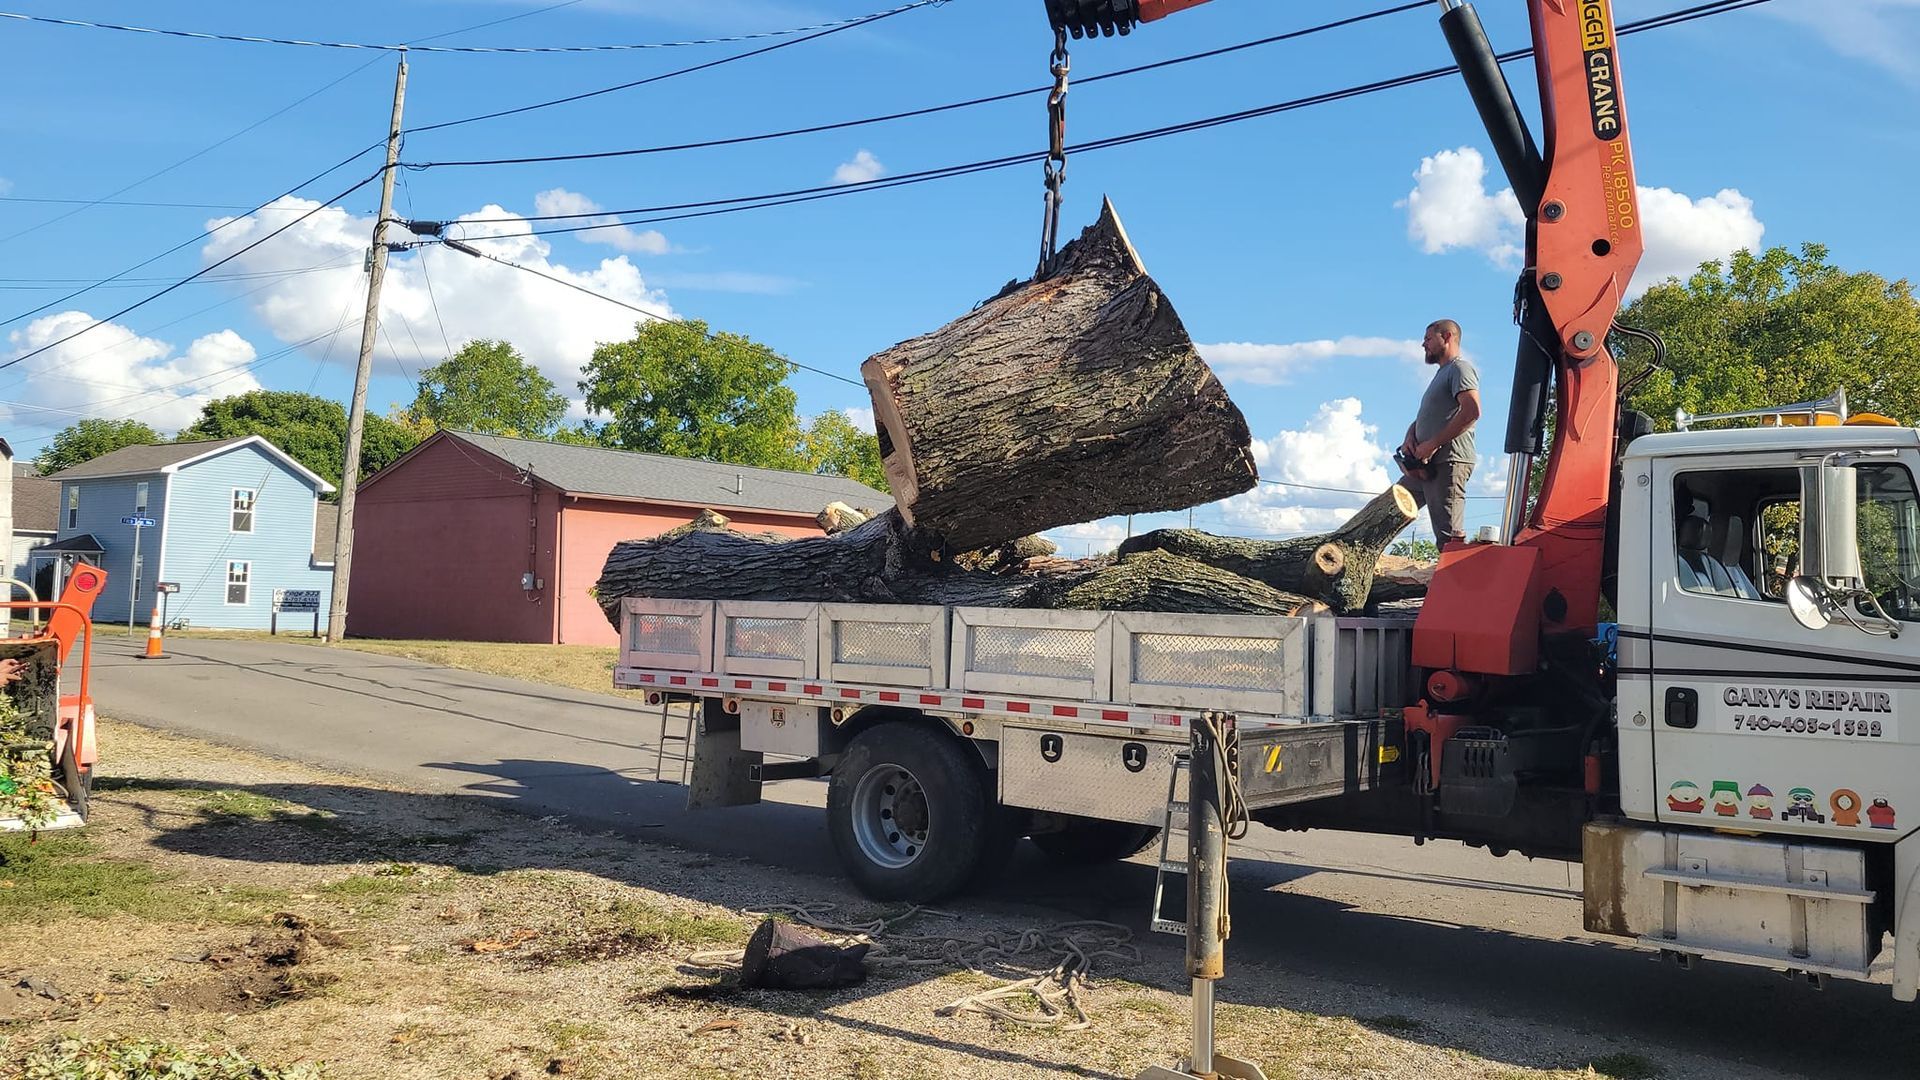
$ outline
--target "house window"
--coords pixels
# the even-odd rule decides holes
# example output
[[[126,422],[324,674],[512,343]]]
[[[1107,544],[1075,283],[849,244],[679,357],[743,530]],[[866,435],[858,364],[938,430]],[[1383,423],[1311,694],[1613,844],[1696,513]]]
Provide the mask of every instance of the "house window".
[[[136,487],[134,513],[143,514],[148,510],[149,494],[149,482],[138,482]]]
[[[250,562],[240,561],[232,561],[227,564],[226,604],[230,605],[245,606],[249,601]]]
[[[256,491],[252,489],[243,489],[235,488],[232,495],[230,532],[239,533],[252,533],[254,529],[254,511],[256,496]]]
[[[80,497],[80,492],[77,486],[69,486],[67,490],[67,525],[68,529],[77,528]]]

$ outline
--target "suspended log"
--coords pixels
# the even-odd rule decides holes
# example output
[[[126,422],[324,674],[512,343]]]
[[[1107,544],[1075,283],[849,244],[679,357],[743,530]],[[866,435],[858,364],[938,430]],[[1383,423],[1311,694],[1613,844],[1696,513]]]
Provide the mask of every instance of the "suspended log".
[[[1396,484],[1361,508],[1345,523],[1328,534],[1273,541],[1220,536],[1192,530],[1160,530],[1125,540],[1118,550],[1123,557],[1150,551],[1167,552],[1264,583],[1283,592],[1299,594],[1324,603],[1340,614],[1365,608],[1373,588],[1375,565],[1388,545],[1416,517],[1417,509],[1409,492]]]
[[[828,534],[843,532],[855,527],[869,520],[869,516],[839,501],[829,502],[815,517],[816,522]]]
[[[1326,606],[1306,596],[1282,592],[1264,583],[1165,551],[1148,550],[1124,556],[1090,573],[1037,584],[1027,596],[1023,606],[1040,608],[1292,616],[1326,610]]]
[[[1141,264],[1109,202],[1094,225],[1061,251],[1048,277],[1014,284],[945,327],[877,354],[861,367],[871,394],[886,475],[905,523],[938,537],[951,552],[988,548],[1048,528],[1120,514],[1180,509],[1246,491],[1257,482],[1246,421],[1197,351],[1170,303]]]

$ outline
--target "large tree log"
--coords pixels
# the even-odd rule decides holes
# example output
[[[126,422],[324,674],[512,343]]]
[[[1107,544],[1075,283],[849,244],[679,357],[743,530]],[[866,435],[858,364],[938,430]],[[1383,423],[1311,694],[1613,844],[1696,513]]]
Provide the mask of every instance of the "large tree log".
[[[1015,283],[948,326],[877,354],[861,367],[872,397],[885,470],[899,510],[908,523],[940,537],[951,552],[985,548],[1057,526],[1127,513],[1180,509],[1245,491],[1257,482],[1247,424],[1193,345],[1174,309],[1140,264],[1109,202],[1096,223],[1063,250],[1046,278]]]
[[[1284,592],[1300,594],[1323,602],[1342,614],[1366,607],[1372,590],[1375,564],[1390,543],[1417,515],[1411,494],[1396,484],[1361,508],[1344,524],[1328,534],[1273,541],[1218,536],[1191,530],[1160,530],[1125,540],[1118,549],[1123,557],[1146,551],[1165,551],[1259,581]]]
[[[1089,574],[1040,583],[1025,597],[1024,606],[1040,608],[1292,616],[1326,608],[1307,596],[1282,592],[1263,583],[1167,552],[1150,550],[1129,555]]]
[[[716,526],[710,518],[652,539],[621,542],[611,552],[593,593],[610,621],[619,628],[622,597],[849,602],[1016,606],[1033,581],[981,571],[967,571],[940,559],[931,545],[890,511],[850,530],[830,536],[790,539],[770,534],[751,535]]]

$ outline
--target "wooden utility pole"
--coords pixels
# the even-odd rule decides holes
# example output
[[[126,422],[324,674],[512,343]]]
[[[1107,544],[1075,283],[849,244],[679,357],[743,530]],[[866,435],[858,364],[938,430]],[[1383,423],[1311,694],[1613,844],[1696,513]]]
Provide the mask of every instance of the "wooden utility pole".
[[[406,53],[402,49],[397,67],[379,210],[368,260],[368,291],[357,367],[351,401],[341,489],[333,575],[331,583],[327,640],[338,643],[345,635],[353,542],[354,516],[365,415],[365,403],[378,324],[381,291],[387,259],[385,235],[392,212],[393,194],[401,134],[407,71]]]

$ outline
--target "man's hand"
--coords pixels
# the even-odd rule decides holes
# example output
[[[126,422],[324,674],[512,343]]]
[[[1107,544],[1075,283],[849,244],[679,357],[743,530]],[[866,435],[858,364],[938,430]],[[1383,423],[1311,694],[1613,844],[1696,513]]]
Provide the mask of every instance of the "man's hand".
[[[0,659],[0,685],[9,684],[17,681],[24,676],[25,662],[17,657],[7,659]]]
[[[1410,451],[1414,458],[1422,462],[1429,462],[1438,452],[1441,447],[1440,443],[1431,440],[1414,445]]]

